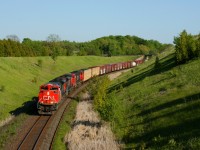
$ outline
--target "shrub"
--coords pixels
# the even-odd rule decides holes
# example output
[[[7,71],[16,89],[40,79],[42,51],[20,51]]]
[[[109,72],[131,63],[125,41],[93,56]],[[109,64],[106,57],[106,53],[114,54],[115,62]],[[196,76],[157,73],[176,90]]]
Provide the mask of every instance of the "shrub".
[[[100,81],[99,79],[96,86],[96,90],[94,94],[94,105],[95,109],[99,111],[100,113],[105,105],[106,97],[106,89],[108,88],[110,81],[108,77],[109,76],[105,76],[105,77],[100,78]]]
[[[4,92],[5,90],[5,86],[3,84],[0,89],[1,92]]]
[[[38,66],[42,68],[43,65],[43,61],[40,59],[38,59]]]
[[[31,82],[33,83],[37,83],[38,80],[37,77],[34,77]]]

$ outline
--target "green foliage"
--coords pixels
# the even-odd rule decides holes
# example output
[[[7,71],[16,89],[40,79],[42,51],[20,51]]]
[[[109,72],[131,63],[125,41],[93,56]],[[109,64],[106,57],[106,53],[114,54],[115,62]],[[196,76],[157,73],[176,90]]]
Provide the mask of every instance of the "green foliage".
[[[116,98],[116,91],[114,91],[110,93],[107,92],[107,89],[110,84],[110,81],[108,77],[106,76],[104,77],[97,77],[93,79],[92,80],[89,85],[89,89],[88,90],[93,97],[94,99],[94,108],[98,111],[100,115],[103,120],[112,122],[114,128],[114,126],[115,122],[119,122],[117,123],[123,125],[124,112],[123,101],[117,101]],[[123,90],[122,88],[121,90]]]
[[[97,92],[97,88],[96,87],[100,81],[99,77],[96,76],[94,77],[93,78],[89,80],[89,86],[87,86],[87,92],[88,90],[92,98],[93,96],[94,98],[94,94],[95,96]]]
[[[9,39],[13,41],[20,42],[20,40],[18,36],[16,35],[9,35],[8,34],[7,39]]]
[[[5,86],[3,85],[1,85],[0,90],[0,92],[4,92],[5,90]]]
[[[196,45],[196,50],[195,54],[198,56],[200,56],[200,33],[197,38]]]
[[[104,76],[106,77],[102,77],[98,78],[97,82],[96,83],[96,89],[95,87],[96,91],[93,93],[95,93],[94,96],[94,108],[100,112],[102,114],[104,114],[106,110],[105,111],[106,95],[106,89],[108,88],[110,81],[108,77],[109,76]]]
[[[107,89],[110,83],[108,76],[103,76],[105,77],[96,77],[93,79],[91,81],[89,85],[90,85],[88,90],[94,99],[94,107],[100,114],[102,118],[102,119],[107,120],[111,120],[112,117],[113,119],[113,113],[114,105],[113,100],[114,102],[114,97],[110,95],[109,97],[107,94]]]
[[[43,65],[43,60],[42,59],[38,59],[38,64],[37,64],[41,69]]]
[[[60,41],[60,39],[59,35],[55,34],[51,34],[47,37],[47,41],[50,42],[56,42]]]
[[[163,51],[168,45],[159,43],[158,41],[150,40],[145,40],[141,38],[134,36],[111,36],[99,38],[95,40],[88,42],[84,42],[80,43],[65,41],[61,41],[59,36],[55,34],[50,34],[45,41],[34,41],[28,38],[23,39],[22,43],[19,42],[15,36],[12,36],[8,39],[0,40],[0,57],[5,57],[34,56],[52,56],[53,61],[58,56],[70,56],[74,54],[81,56],[88,55],[107,56],[124,55],[147,54],[151,53],[155,54]]]
[[[36,77],[35,77],[31,80],[33,81],[31,82],[36,84],[38,82],[38,78]]]
[[[198,39],[194,39],[196,38],[190,34],[187,33],[185,29],[184,31],[181,32],[179,37],[175,37],[174,40],[175,47],[176,53],[176,60],[178,64],[184,63],[189,60],[193,58],[198,57],[200,52],[199,45],[199,37]]]
[[[52,55],[51,56],[51,57],[54,61],[55,62],[57,58],[57,56],[58,56],[56,51],[53,51]]]

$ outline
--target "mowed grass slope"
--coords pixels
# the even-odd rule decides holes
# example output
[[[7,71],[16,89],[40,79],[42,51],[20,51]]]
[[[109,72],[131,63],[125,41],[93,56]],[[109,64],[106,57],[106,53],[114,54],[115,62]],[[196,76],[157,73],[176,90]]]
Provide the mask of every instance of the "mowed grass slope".
[[[200,59],[192,60],[183,65],[176,66],[174,59],[174,53],[172,52],[165,54],[161,54],[160,58],[161,68],[155,72],[154,67],[155,58],[154,58],[129,72],[124,74],[119,78],[115,80],[109,90],[110,93],[112,91],[116,93],[115,101],[123,101],[124,113],[124,117],[120,118],[115,118],[112,122],[112,127],[118,138],[122,140],[125,144],[124,147],[132,149],[196,149],[200,149]],[[123,125],[119,123],[123,121]]]
[[[68,72],[92,66],[104,64],[129,60],[133,59],[133,56],[111,57],[86,56],[79,57],[77,56],[72,56],[70,57],[57,57],[56,63],[49,57],[1,57],[0,60],[0,122],[9,116],[16,110],[20,107],[27,104],[27,102],[31,101],[33,97],[38,96],[39,86],[44,83],[45,83],[54,78]]]

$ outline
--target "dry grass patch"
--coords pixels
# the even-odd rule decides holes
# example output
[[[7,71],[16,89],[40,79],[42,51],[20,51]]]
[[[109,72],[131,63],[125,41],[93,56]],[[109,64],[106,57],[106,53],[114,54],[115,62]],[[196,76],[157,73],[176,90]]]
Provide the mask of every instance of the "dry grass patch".
[[[12,114],[11,116],[10,116],[4,120],[0,122],[0,128],[9,123],[14,117]]]
[[[102,123],[97,113],[93,111],[92,102],[90,101],[83,101],[78,104],[77,109],[76,117],[73,124],[73,128],[71,132],[65,137],[65,141],[67,144],[68,149],[72,150],[93,149],[104,149],[115,150],[119,149],[118,144],[115,142],[113,134],[108,124]]]

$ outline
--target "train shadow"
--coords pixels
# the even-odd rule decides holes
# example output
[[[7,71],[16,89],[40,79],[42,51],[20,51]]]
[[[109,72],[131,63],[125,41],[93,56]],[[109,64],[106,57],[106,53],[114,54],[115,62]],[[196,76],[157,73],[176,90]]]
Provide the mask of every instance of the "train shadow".
[[[38,98],[36,97],[32,97],[32,99],[23,103],[21,107],[16,108],[16,109],[9,112],[11,115],[15,116],[19,116],[21,114],[33,115],[35,115],[33,116],[38,115],[36,107],[37,107],[37,102]]]

